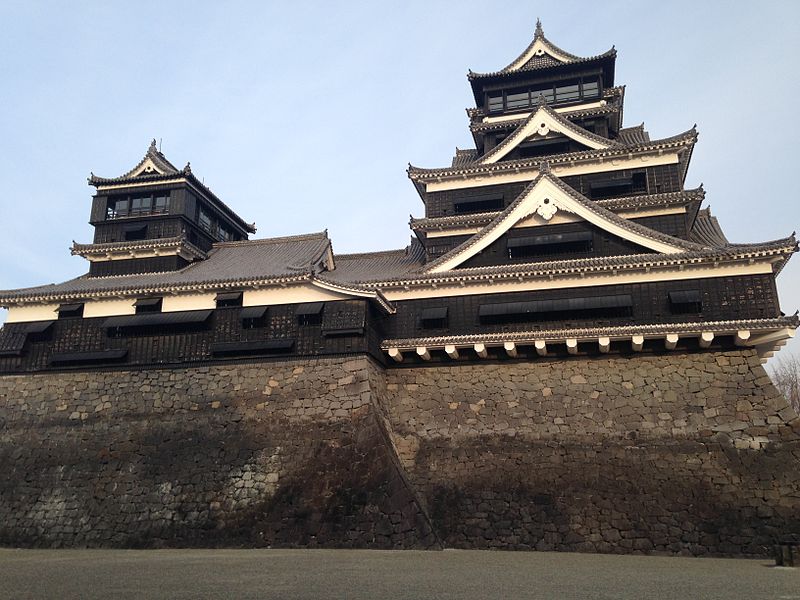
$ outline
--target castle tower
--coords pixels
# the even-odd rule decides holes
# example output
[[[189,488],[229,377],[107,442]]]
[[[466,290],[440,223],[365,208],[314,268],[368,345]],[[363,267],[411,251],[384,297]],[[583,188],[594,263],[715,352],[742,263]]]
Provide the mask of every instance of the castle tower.
[[[141,161],[125,174],[114,178],[104,178],[91,175],[88,182],[98,190],[93,199],[90,222],[96,228],[92,244],[73,244],[72,253],[90,260],[90,276],[105,276],[178,270],[197,260],[205,259],[213,243],[246,240],[248,235],[255,232],[255,226],[245,222],[194,176],[188,163],[183,169],[176,168],[157,148],[154,139]]]
[[[546,38],[538,21],[533,40],[520,56],[503,69],[490,73],[468,73],[477,107],[467,110],[475,149],[457,149],[450,166],[432,169],[409,166],[408,174],[424,202],[425,218],[411,219],[411,226],[425,250],[424,281],[441,286],[460,285],[459,295],[470,294],[472,315],[463,315],[464,300],[451,305],[447,327],[434,328],[422,339],[392,341],[400,352],[422,346],[438,350],[471,342],[483,348],[497,347],[496,357],[520,345],[547,353],[589,354],[755,346],[764,357],[795,331],[796,319],[781,315],[774,279],[797,246],[794,236],[759,244],[730,244],[708,209],[700,209],[706,191],[683,187],[697,136],[695,127],[664,139],[652,140],[643,126],[622,127],[625,87],[614,86],[615,49],[587,59],[563,51]]]

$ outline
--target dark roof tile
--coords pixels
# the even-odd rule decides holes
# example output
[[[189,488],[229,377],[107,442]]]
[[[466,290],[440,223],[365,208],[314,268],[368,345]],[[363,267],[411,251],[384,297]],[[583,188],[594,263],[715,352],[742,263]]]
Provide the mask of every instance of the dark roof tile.
[[[104,277],[89,277],[85,275],[63,283],[16,290],[0,291],[0,299],[7,300],[35,297],[57,297],[63,295],[84,295],[89,296],[117,291],[138,291],[157,294],[170,289],[190,289],[198,285],[223,284],[252,281],[265,281],[288,278],[296,278],[310,275],[329,250],[330,242],[326,232],[286,237],[215,244],[206,260],[195,262],[180,271]]]
[[[722,247],[731,246],[723,232],[716,217],[712,216],[708,207],[699,211],[693,227],[689,237],[696,242],[706,244],[715,247]]]

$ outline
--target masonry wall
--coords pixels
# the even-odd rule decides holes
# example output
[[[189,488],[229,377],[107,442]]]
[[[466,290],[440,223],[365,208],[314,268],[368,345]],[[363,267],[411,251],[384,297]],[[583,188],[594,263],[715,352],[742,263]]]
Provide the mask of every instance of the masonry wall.
[[[0,544],[8,546],[249,546],[415,548],[455,547],[697,554],[764,554],[776,537],[800,536],[800,419],[778,393],[751,351],[402,368],[385,370],[367,358],[335,358],[139,371],[96,371],[0,377]]]
[[[381,420],[376,415],[369,379],[372,363],[363,358],[264,363],[260,365],[213,366],[191,369],[48,374],[0,378],[0,544],[26,546],[120,546],[124,547],[227,546],[421,548],[440,547],[404,479]]]
[[[763,554],[776,538],[800,535],[800,419],[774,387],[752,351],[559,361],[390,370],[387,374],[387,398],[398,452],[445,546],[452,547],[692,554]]]

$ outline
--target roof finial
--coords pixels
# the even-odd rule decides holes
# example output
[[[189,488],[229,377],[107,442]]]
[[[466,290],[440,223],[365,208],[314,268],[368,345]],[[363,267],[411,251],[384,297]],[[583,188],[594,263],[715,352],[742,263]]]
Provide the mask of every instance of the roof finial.
[[[545,161],[542,161],[539,165],[539,169],[540,175],[549,174],[551,174],[551,171],[549,163],[546,159]]]
[[[540,107],[548,105],[547,104],[547,100],[544,94],[540,93],[537,101],[537,105]]]
[[[153,138],[151,142],[148,150],[149,152],[153,152],[157,151],[157,143],[155,138]]]
[[[185,172],[183,173],[189,174],[192,172],[190,163],[188,160],[187,163],[183,170]]]
[[[537,18],[536,25],[535,33],[535,37],[542,37],[544,36],[543,31],[542,24],[539,18]]]

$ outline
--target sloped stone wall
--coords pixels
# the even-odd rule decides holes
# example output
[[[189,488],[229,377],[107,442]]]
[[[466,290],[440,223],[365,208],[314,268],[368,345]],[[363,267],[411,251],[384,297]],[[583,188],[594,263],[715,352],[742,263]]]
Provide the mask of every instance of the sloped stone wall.
[[[365,358],[167,370],[72,373],[0,378],[0,544],[27,546],[114,546],[137,547],[186,546],[247,546],[425,548],[439,546],[403,477],[382,421],[376,417],[369,379],[375,367]]]
[[[487,365],[402,369],[387,372],[387,400],[396,448],[411,482],[418,491],[445,546],[463,547],[614,552],[661,552],[683,554],[764,554],[776,538],[800,533],[800,418],[772,385],[753,352],[730,352]]]
[[[751,351],[385,369],[366,358],[320,359],[142,371],[100,371],[0,377],[0,545],[157,547],[176,546],[243,546],[425,548],[452,547],[695,554],[764,554],[777,537],[800,535],[800,419],[773,386]]]

